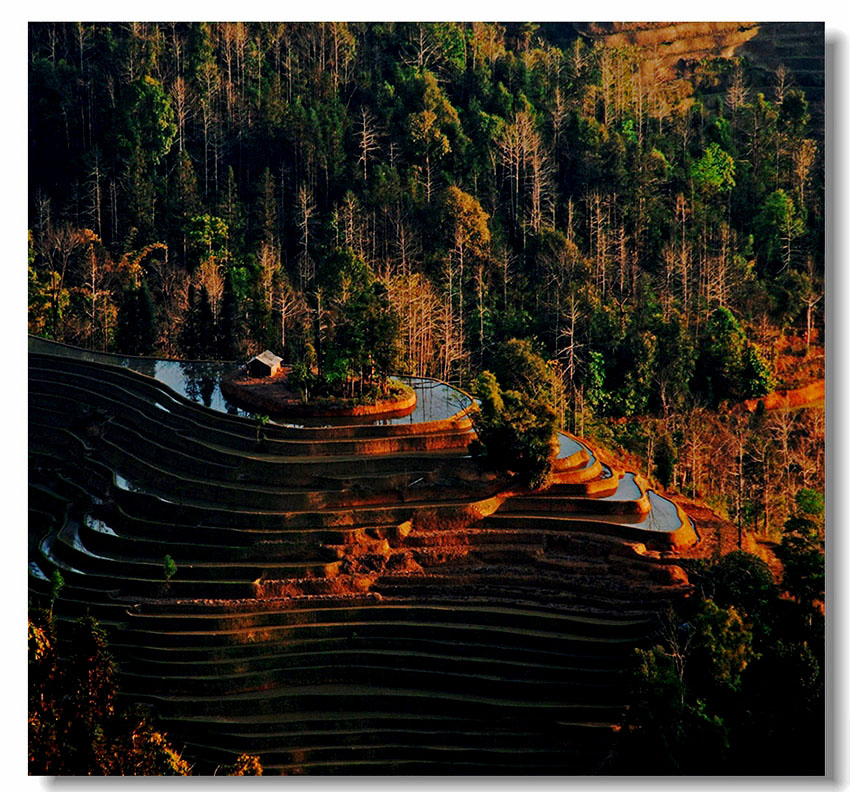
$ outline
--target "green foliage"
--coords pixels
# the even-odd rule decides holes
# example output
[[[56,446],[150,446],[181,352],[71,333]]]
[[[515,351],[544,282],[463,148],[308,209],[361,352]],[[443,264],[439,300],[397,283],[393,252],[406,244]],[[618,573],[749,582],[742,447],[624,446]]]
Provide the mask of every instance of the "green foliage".
[[[51,327],[51,309],[52,297],[56,292],[55,287],[51,288],[58,278],[58,273],[52,272],[41,274],[35,266],[36,254],[33,243],[32,231],[28,231],[28,329],[30,333],[37,335],[49,335]],[[70,294],[66,288],[61,294],[57,294],[59,319],[67,307],[70,301]]]
[[[752,647],[753,637],[751,628],[743,620],[734,606],[722,608],[708,598],[702,604],[702,608],[692,623],[697,636],[693,663],[697,665],[696,676],[703,677],[699,681],[699,687],[707,687],[708,684],[739,691],[744,670],[757,656]]]
[[[230,245],[233,249],[240,250],[244,247],[244,236],[246,221],[244,204],[240,199],[238,186],[233,167],[228,166],[225,178],[225,183],[221,193],[215,215],[219,217],[227,228]],[[275,211],[276,207],[272,204],[271,224],[276,218]],[[193,216],[200,213],[196,211],[191,211],[188,216]]]
[[[724,307],[717,307],[711,315],[701,345],[694,382],[695,389],[714,405],[726,399],[740,400],[764,395],[770,391],[773,385],[773,378],[768,364],[756,349],[748,343],[742,327],[730,310]]]
[[[217,356],[223,360],[235,360],[239,353],[239,340],[242,335],[242,318],[239,308],[239,304],[234,287],[233,270],[229,270],[225,276],[219,313],[219,320],[217,338]]]
[[[194,285],[190,281],[187,296],[187,312],[180,331],[180,344],[187,357],[194,359],[200,357],[201,339],[201,330],[199,321],[197,292]]]
[[[746,346],[746,337],[738,321],[728,308],[718,306],[712,314],[705,332],[698,368],[705,371],[710,381],[710,389],[719,400],[735,391],[737,376],[740,370]]]
[[[808,488],[803,488],[798,491],[795,497],[795,503],[800,512],[806,515],[818,516],[822,516],[825,508],[824,495],[822,492]]]
[[[643,413],[660,403],[672,401],[671,394],[686,392],[692,366],[692,350],[688,342],[679,344],[681,334],[674,318],[666,325],[658,314],[654,294],[646,293],[642,306],[626,317],[613,303],[599,305],[591,315],[589,333],[592,343],[584,376],[585,394],[596,415],[621,417]]]
[[[731,607],[744,614],[755,623],[774,602],[777,595],[774,577],[766,562],[759,557],[743,551],[737,550],[722,557],[710,567],[704,589],[709,597],[720,607]]]
[[[721,117],[714,118],[706,131],[706,135],[710,142],[718,145],[723,151],[727,152],[731,151],[733,147],[732,134],[732,129],[728,119]]]
[[[373,291],[367,304],[365,314],[368,330],[366,337],[366,344],[372,361],[379,375],[383,388],[390,373],[397,369],[401,360],[400,332],[401,328],[399,316],[391,306],[386,288],[383,284],[378,283],[373,286]]]
[[[439,183],[435,176],[439,173],[437,169],[452,152],[463,148],[465,141],[457,112],[440,87],[434,75],[428,71],[418,73],[411,71],[403,76],[404,85],[414,109],[407,117],[405,123],[410,151],[416,161],[420,163],[414,172],[416,180],[425,186],[425,198]]]
[[[655,474],[664,487],[669,487],[672,482],[673,473],[677,457],[676,449],[669,435],[665,435],[660,438],[655,447],[654,454],[654,462]]]
[[[755,218],[753,226],[758,261],[764,270],[775,273],[787,269],[790,264],[793,251],[792,244],[803,233],[804,225],[791,197],[782,188],[769,193]]]
[[[691,165],[690,176],[698,188],[708,193],[720,193],[729,192],[735,185],[735,163],[733,158],[716,143],[710,143],[703,153],[702,157]]]
[[[656,359],[654,364],[653,391],[650,398],[653,404],[660,404],[662,408],[681,410],[689,401],[695,371],[697,354],[690,334],[683,316],[677,313],[666,322],[662,322],[656,331],[657,343]]]
[[[327,288],[337,295],[330,310],[330,330],[323,342],[327,350],[315,379],[311,382],[307,371],[299,369],[293,382],[308,384],[308,389],[322,395],[354,395],[355,379],[361,393],[366,382],[371,382],[377,373],[380,390],[386,392],[388,376],[399,367],[401,358],[400,335],[401,330],[400,319],[391,304],[386,287],[372,272],[362,259],[349,249],[337,249],[327,260],[321,276]],[[303,392],[303,385],[298,386]]]
[[[169,554],[165,554],[163,561],[163,575],[165,580],[169,581],[173,578],[177,571],[177,565],[173,558]]]
[[[798,603],[809,605],[815,601],[823,601],[824,597],[825,574],[824,547],[817,523],[805,517],[796,516],[789,519],[785,525],[785,532],[776,553],[783,565],[783,586]]]
[[[58,569],[54,569],[50,577],[51,587],[50,597],[51,598],[51,608],[58,598],[61,590],[65,585],[65,581],[61,573]]]
[[[306,403],[309,399],[310,394],[313,389],[315,380],[312,372],[304,361],[297,361],[292,366],[287,376],[287,383],[291,389],[301,394],[302,400]]]
[[[634,663],[631,675],[632,704],[625,727],[626,736],[618,753],[624,766],[636,773],[673,773],[678,771],[682,756],[681,745],[683,737],[682,721],[684,710],[682,681],[677,673],[672,659],[660,645],[649,649],[636,649],[634,653]]]
[[[534,348],[532,342],[527,339],[512,338],[502,345],[495,356],[494,367],[499,382],[504,389],[518,391],[533,400],[542,401],[550,405],[554,403],[557,385],[554,373],[548,363]]]
[[[222,260],[227,258],[229,231],[228,225],[223,219],[207,214],[194,216],[189,220],[187,232],[192,248],[201,259],[211,257]]]
[[[313,372],[316,362],[316,353],[312,344],[306,343],[302,358],[293,364],[287,376],[287,383],[290,389],[301,394],[302,400],[306,403],[319,384],[319,378]]]
[[[419,112],[411,114],[408,121],[411,139],[415,148],[424,154],[430,156],[442,157],[451,151],[451,145],[446,135],[441,131],[437,121],[437,116],[433,111],[425,109]]]
[[[154,307],[146,281],[142,280],[138,287],[130,288],[125,291],[122,305],[119,312],[115,340],[117,351],[133,355],[147,355],[153,352],[157,340]]]
[[[149,75],[145,75],[127,86],[123,97],[121,118],[124,123],[118,134],[119,146],[129,151],[142,151],[153,165],[158,164],[168,153],[172,146],[177,132],[171,100],[160,82]]]
[[[717,767],[724,765],[729,753],[729,731],[721,716],[710,714],[703,700],[688,701],[685,697],[687,688],[677,669],[677,658],[665,647],[657,646],[647,650],[635,649],[632,679],[634,703],[630,709],[618,758],[626,772],[638,774],[715,774]]]
[[[804,133],[810,119],[807,100],[803,91],[795,88],[786,93],[780,106],[778,118],[779,127],[790,134],[799,136]]]
[[[256,414],[254,416],[256,431],[256,443],[259,445],[264,435],[263,431],[270,421],[270,416],[263,414]]]
[[[817,609],[782,598],[768,566],[757,557],[738,551],[713,561],[696,563],[688,574],[698,585],[698,596],[662,621],[657,647],[636,651],[630,679],[634,703],[629,711],[618,752],[623,772],[655,774],[761,774],[768,772],[817,775],[823,773],[823,616]],[[781,748],[782,757],[772,753]]]
[[[198,299],[194,309],[195,313],[197,345],[196,354],[208,360],[214,353],[216,347],[217,331],[215,320],[209,293],[205,285],[197,293]]]
[[[590,350],[588,354],[589,359],[588,366],[588,372],[586,380],[586,396],[588,400],[600,413],[604,414],[607,410],[607,405],[610,397],[605,389],[605,379],[606,365],[604,355],[596,350]]]
[[[444,208],[445,218],[450,240],[467,255],[472,259],[485,257],[491,237],[488,225],[489,215],[484,211],[476,198],[454,186],[450,186],[446,191]]]
[[[480,402],[480,407],[471,414],[477,437],[476,450],[492,468],[518,474],[523,481],[534,489],[546,483],[558,450],[556,416],[547,398],[552,394],[534,380],[535,373],[540,372],[548,379],[552,375],[540,357],[531,352],[527,342],[508,343],[507,357],[518,365],[513,371],[518,389],[503,389],[493,372],[486,371],[479,375],[474,390]]]
[[[184,150],[179,154],[177,167],[171,176],[172,188],[170,192],[172,202],[169,208],[170,220],[183,231],[191,227],[192,219],[200,213],[201,204],[198,190],[197,177],[192,160],[188,153]]]
[[[738,392],[742,398],[756,398],[768,394],[776,384],[769,364],[755,346],[748,345],[744,354],[739,379]]]
[[[496,377],[492,372],[484,370],[479,376],[476,382],[475,392],[480,402],[480,409],[483,415],[489,419],[495,419],[498,415],[504,411],[504,403],[500,386]]]
[[[34,614],[29,620],[29,774],[37,775],[191,775],[191,767],[168,742],[165,735],[156,729],[146,711],[138,708],[126,710],[119,707],[115,677],[116,667],[108,649],[105,632],[91,616],[57,627],[53,621]]]

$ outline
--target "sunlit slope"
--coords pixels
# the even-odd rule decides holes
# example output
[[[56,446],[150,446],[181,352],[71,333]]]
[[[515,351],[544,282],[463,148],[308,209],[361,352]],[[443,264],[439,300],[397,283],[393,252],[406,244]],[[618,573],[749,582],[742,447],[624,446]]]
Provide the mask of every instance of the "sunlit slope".
[[[246,752],[259,754],[266,773],[604,773],[628,700],[622,673],[634,648],[649,642],[670,599],[688,594],[687,578],[675,564],[675,547],[697,541],[688,519],[634,475],[605,467],[584,444],[564,435],[554,483],[545,493],[510,491],[506,480],[480,470],[466,450],[473,433],[466,414],[420,423],[299,428],[267,425],[261,434],[253,421],[197,406],[151,377],[101,362],[72,359],[57,346],[54,354],[30,354],[30,593],[35,602],[46,603],[51,571],[59,568],[66,582],[54,610],[64,620],[90,612],[108,627],[124,696],[155,705],[169,734],[204,771]],[[166,582],[164,556],[173,557],[178,571]]]
[[[824,24],[820,22],[742,22],[609,22],[573,23],[576,31],[588,40],[602,42],[611,47],[638,47],[648,77],[668,81],[684,74],[696,63],[705,58],[716,57],[737,57],[745,59],[747,66],[747,83],[753,92],[760,91],[772,100],[774,96],[775,72],[782,65],[790,72],[792,85],[803,89],[817,116],[822,115],[825,80],[825,55]]]

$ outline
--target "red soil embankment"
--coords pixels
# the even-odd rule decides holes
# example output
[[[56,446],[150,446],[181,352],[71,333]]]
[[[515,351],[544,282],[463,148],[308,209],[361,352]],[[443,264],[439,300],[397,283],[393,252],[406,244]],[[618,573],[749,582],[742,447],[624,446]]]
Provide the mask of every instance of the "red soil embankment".
[[[814,405],[823,403],[825,392],[825,380],[818,380],[800,388],[774,391],[761,398],[746,400],[745,405],[748,411],[753,412],[757,409],[759,402],[763,402],[766,409],[795,408]]]
[[[744,530],[741,537],[741,546],[738,545],[738,528],[734,523],[721,517],[704,503],[681,495],[667,494],[670,498],[692,518],[700,537],[700,542],[692,547],[679,549],[678,555],[682,558],[693,559],[699,558],[707,559],[728,554],[739,549],[759,557],[768,564],[776,580],[781,580],[782,567],[775,554],[775,543],[765,540]]]
[[[717,552],[725,554],[738,549],[738,531],[735,525],[717,514],[703,502],[656,485],[641,474],[637,473],[643,489],[652,489],[675,504],[684,522],[688,516],[693,520],[696,533],[687,522],[679,530],[665,536],[670,542],[669,550],[685,558],[708,558]],[[614,451],[589,443],[595,456],[613,469],[639,471],[646,465],[639,457],[623,450]],[[744,550],[759,555],[754,537],[745,532],[743,539]]]
[[[738,529],[734,524],[720,516],[703,502],[678,494],[667,492],[664,494],[690,516],[694,523],[700,539],[699,544],[681,552],[682,556],[690,558],[709,558],[716,554],[724,555],[738,549]],[[743,536],[743,549],[749,552],[755,552],[755,540],[745,532]]]

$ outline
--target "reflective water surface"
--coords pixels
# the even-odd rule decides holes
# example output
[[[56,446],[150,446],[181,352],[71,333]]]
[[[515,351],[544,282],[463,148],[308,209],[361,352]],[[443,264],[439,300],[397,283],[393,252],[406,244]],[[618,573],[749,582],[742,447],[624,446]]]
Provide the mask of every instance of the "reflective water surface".
[[[659,495],[652,490],[648,490],[648,495],[651,506],[651,510],[647,518],[647,525],[641,526],[654,531],[667,532],[671,532],[676,530],[682,526],[682,522],[675,505],[672,501]]]
[[[638,500],[641,496],[641,491],[635,480],[635,473],[627,472],[619,482],[616,492],[601,499],[603,500],[616,501],[633,501]]]
[[[252,413],[236,406],[221,393],[220,383],[222,378],[236,369],[240,364],[236,362],[196,361],[179,361],[117,355],[97,352],[60,344],[31,336],[28,340],[30,352],[62,356],[86,361],[127,368],[156,379],[178,394],[196,403],[225,414],[252,418]],[[385,425],[428,422],[447,419],[472,405],[471,398],[452,386],[435,380],[413,377],[397,377],[416,391],[417,403],[412,412],[400,417],[325,418],[310,420],[273,416],[274,423],[290,426],[320,426],[349,425],[353,423]],[[159,408],[168,411],[168,404],[157,402]]]
[[[590,451],[584,445],[562,432],[558,432],[559,450],[558,458],[566,458],[582,450]],[[591,458],[590,465],[594,461],[591,453]]]

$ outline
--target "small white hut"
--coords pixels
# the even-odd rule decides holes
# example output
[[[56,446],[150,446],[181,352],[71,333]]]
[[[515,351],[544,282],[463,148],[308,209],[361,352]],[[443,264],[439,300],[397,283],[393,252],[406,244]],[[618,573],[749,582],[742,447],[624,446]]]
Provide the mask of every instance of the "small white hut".
[[[282,358],[277,356],[267,349],[264,352],[250,359],[247,365],[248,374],[253,378],[273,377],[279,370],[282,362]]]

